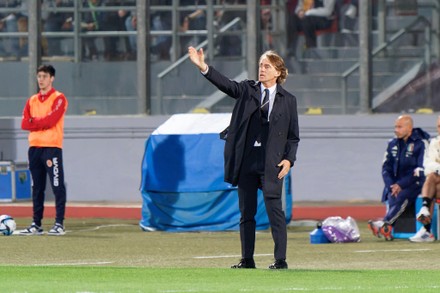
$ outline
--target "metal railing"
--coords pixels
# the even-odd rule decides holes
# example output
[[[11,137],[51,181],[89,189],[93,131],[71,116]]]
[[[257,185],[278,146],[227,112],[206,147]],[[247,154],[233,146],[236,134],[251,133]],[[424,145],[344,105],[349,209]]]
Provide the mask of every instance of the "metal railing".
[[[92,8],[83,6],[82,1],[72,1],[72,6],[50,7],[42,7],[42,11],[46,12],[69,13],[73,15],[72,30],[59,32],[42,31],[42,37],[53,38],[62,38],[73,39],[73,57],[75,62],[80,62],[82,58],[81,54],[82,38],[105,37],[120,37],[133,36],[137,35],[137,31],[112,31],[108,30],[90,31],[82,31],[80,24],[82,20],[83,13],[95,11],[98,12],[114,12],[120,10],[124,10],[132,12],[136,12],[136,6],[99,6]],[[150,30],[149,35],[153,37],[162,36],[172,37],[173,42],[170,49],[171,53],[171,61],[176,61],[179,57],[179,37],[186,36],[192,36],[209,37],[208,29],[189,30],[185,31],[179,31],[179,19],[180,13],[187,13],[199,9],[203,11],[208,15],[212,14],[216,11],[246,11],[246,5],[230,4],[232,5],[213,5],[212,0],[208,1],[208,5],[197,5],[179,6],[179,1],[174,0],[172,5],[164,5],[148,6],[150,13],[159,12],[169,12],[172,21],[172,27],[168,30]],[[29,32],[20,32],[0,32],[0,41],[4,38],[29,38]],[[0,8],[0,13],[27,13],[28,11],[22,7],[17,7],[13,8]]]
[[[189,55],[186,53],[174,63],[161,72],[157,76],[157,97],[159,105],[159,113],[163,115],[163,79],[169,74],[180,66],[187,60],[189,59]],[[231,29],[236,25],[242,22],[242,21],[238,16],[230,22],[221,28],[218,33],[214,33],[214,40],[222,33],[224,33]],[[208,44],[208,40],[206,40],[194,47],[198,50],[201,48],[205,48]],[[241,34],[244,32],[236,32]],[[244,50],[242,50],[243,55]]]
[[[407,33],[411,33],[411,29],[420,24],[424,25],[425,38],[424,43],[425,50],[423,58],[425,65],[429,65],[431,62],[431,39],[432,31],[431,24],[429,20],[423,16],[418,16],[414,21],[391,36],[389,40],[375,48],[372,52],[372,58],[373,58],[385,50]],[[348,83],[348,79],[360,66],[360,62],[358,62],[341,74],[341,92],[342,96],[341,103],[341,107],[343,114],[347,114],[347,99]],[[428,92],[430,99],[431,99],[432,93]]]
[[[74,42],[73,49],[75,62],[80,62],[81,58],[81,38],[86,37],[108,37],[129,36],[136,35],[136,31],[132,32],[126,31],[82,31],[81,29],[82,13],[95,11],[100,12],[113,12],[121,10],[132,11],[136,11],[136,6],[98,6],[95,8],[84,7],[81,1],[73,1],[72,6],[48,7],[41,7],[43,12],[71,13],[73,17],[72,26],[72,31],[62,31],[58,32],[44,31],[41,32],[42,37],[51,38],[71,38]],[[29,32],[20,32],[0,32],[0,40],[3,38],[29,38]],[[22,7],[18,7],[14,8],[0,8],[0,13],[28,13],[28,11]]]

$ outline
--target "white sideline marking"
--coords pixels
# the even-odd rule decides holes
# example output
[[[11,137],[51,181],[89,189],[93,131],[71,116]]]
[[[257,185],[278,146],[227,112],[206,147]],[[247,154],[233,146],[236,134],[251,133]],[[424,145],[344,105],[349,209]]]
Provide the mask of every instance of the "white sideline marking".
[[[428,249],[424,248],[422,249],[398,249],[380,250],[365,250],[353,251],[356,253],[366,253],[383,252],[414,252],[425,251],[429,251],[433,249]]]
[[[343,291],[352,291],[350,292],[356,291],[377,290],[377,287],[370,287],[357,286],[353,287],[320,287],[316,288],[298,287],[290,287],[281,289],[281,291],[287,291],[285,292],[296,291],[301,291],[305,292],[312,291],[310,292],[325,291],[334,291],[338,292]],[[393,290],[393,291],[397,290],[406,289],[416,289],[420,290],[427,289],[436,289],[440,288],[437,284],[432,286],[418,286],[414,287],[408,286],[402,286],[386,287],[381,289],[387,291]],[[188,290],[162,290],[158,292],[165,293],[188,292],[213,292],[210,290],[186,289]],[[252,292],[255,290],[253,289],[242,288],[238,291],[243,292]],[[273,292],[273,290],[268,289],[263,292]]]
[[[79,232],[83,232],[94,231],[98,230],[102,228],[117,227],[121,227],[136,226],[138,225],[128,224],[110,224],[108,225],[102,225],[91,228],[84,229],[78,230],[67,230],[64,232],[71,234],[69,233]],[[20,232],[20,230],[15,230],[11,236],[23,236],[19,234]],[[35,236],[33,235],[24,235],[27,236]],[[47,234],[48,233],[44,232],[43,235]],[[37,236],[43,236],[41,235],[34,235]]]
[[[323,287],[315,288],[297,287],[293,287],[282,289],[282,291],[314,291],[312,292],[321,291],[360,291],[373,290],[377,290],[377,287],[367,287],[357,286],[355,287]],[[408,289],[416,289],[420,290],[427,289],[436,289],[440,288],[440,286],[436,285],[422,286],[418,286],[414,287],[410,286],[404,286],[385,287],[381,290],[387,291],[391,290]]]
[[[186,292],[201,292],[200,290],[192,289],[189,289],[185,290],[168,290],[158,291],[160,292],[167,293],[171,293]]]
[[[81,232],[94,231],[98,230],[102,228],[116,227],[120,227],[135,226],[131,224],[110,224],[108,225],[102,225],[91,228],[79,230],[65,231],[70,233],[75,232]]]
[[[80,262],[62,263],[51,263],[35,264],[32,266],[67,266],[84,265],[102,265],[111,264],[115,262],[105,261],[101,261],[103,262]]]
[[[192,258],[199,259],[208,259],[225,258],[234,258],[241,257],[241,255],[223,255],[219,256],[197,256]],[[272,254],[256,254],[253,256],[270,256],[274,254]]]

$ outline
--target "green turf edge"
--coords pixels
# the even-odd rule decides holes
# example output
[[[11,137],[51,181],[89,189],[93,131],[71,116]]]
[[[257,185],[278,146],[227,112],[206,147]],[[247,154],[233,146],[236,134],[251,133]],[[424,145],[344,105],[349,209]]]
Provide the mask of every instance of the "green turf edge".
[[[440,288],[440,271],[434,270],[295,270],[272,271],[267,269],[245,270],[222,269],[162,268],[105,267],[89,266],[0,266],[0,274],[7,277],[7,281],[2,282],[1,292],[90,292],[207,292],[294,292],[298,291],[315,292],[437,292]]]

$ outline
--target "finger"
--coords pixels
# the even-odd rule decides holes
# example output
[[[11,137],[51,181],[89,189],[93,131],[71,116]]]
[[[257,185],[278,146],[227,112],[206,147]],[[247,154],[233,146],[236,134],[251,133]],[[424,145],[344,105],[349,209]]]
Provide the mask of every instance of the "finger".
[[[280,179],[281,179],[287,174],[284,169],[284,168],[279,172],[278,177]]]

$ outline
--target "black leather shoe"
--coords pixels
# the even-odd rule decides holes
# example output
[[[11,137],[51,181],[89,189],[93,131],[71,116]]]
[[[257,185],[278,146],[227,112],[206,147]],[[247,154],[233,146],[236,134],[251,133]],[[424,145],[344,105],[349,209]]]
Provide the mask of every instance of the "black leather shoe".
[[[269,269],[288,269],[288,265],[286,261],[283,259],[279,259],[274,262],[274,263],[269,266]]]
[[[253,259],[248,259],[242,258],[239,263],[231,266],[231,268],[236,269],[254,269],[256,268],[255,263]]]

